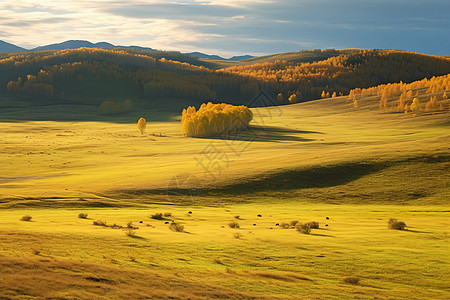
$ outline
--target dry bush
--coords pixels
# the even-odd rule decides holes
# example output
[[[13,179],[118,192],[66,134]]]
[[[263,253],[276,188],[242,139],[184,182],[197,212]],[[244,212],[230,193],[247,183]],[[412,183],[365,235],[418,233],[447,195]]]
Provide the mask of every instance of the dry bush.
[[[158,220],[163,220],[163,214],[161,213],[156,213],[150,216],[152,217],[150,218]]]
[[[133,226],[132,220],[131,222],[130,220],[127,224],[127,228],[132,229],[139,229],[139,227],[137,227]]]
[[[78,218],[86,219],[88,216],[88,214],[86,213],[79,213],[78,216]]]
[[[172,213],[170,212],[165,212],[164,215],[164,217],[168,217],[172,216]]]
[[[25,215],[23,216],[22,216],[20,220],[23,221],[31,221],[32,217],[29,215]]]
[[[243,235],[239,233],[234,233],[233,236],[235,239],[239,239],[243,237]]]
[[[239,229],[240,228],[239,224],[235,221],[230,222],[228,225],[231,229],[232,228]]]
[[[290,228],[290,224],[286,222],[282,222],[279,226],[281,227],[279,228],[286,229]]]
[[[216,258],[213,258],[213,261],[218,264],[223,264],[220,259]]]
[[[93,225],[100,226],[107,226],[105,221],[99,220],[95,220],[97,221],[93,221]]]
[[[310,234],[311,230],[311,229],[308,223],[302,224],[303,223],[298,223],[296,226],[296,230],[302,233],[306,234]]]
[[[319,227],[319,223],[315,221],[310,222],[306,223],[307,224],[308,224],[311,229],[318,229]]]
[[[135,237],[136,230],[132,228],[128,228],[128,227],[124,229],[124,231],[126,235],[131,237]]]
[[[184,225],[174,222],[173,222],[169,225],[169,229],[176,232],[184,232]]]
[[[299,220],[294,220],[290,222],[290,225],[294,227],[297,225],[298,221]]]
[[[398,221],[397,219],[391,218],[388,222],[388,227],[389,229],[398,230],[405,230],[406,224],[402,221]]]
[[[355,285],[359,283],[359,278],[353,276],[350,276],[346,277],[342,280],[346,283]]]

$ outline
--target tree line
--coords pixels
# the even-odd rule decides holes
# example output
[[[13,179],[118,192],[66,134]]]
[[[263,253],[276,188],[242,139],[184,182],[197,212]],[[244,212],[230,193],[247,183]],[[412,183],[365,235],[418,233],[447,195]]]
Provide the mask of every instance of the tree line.
[[[253,119],[253,114],[249,108],[243,105],[241,107],[223,103],[219,104],[215,104],[208,102],[207,104],[203,103],[197,112],[195,106],[190,106],[182,111],[182,118],[181,122],[182,128],[182,133],[191,137],[207,137],[225,133],[228,133],[244,129],[249,126],[250,121]]]
[[[81,48],[58,51],[34,52],[9,56],[0,60],[0,89],[11,93],[50,97],[63,100],[67,83],[83,86],[80,77],[89,76],[99,79],[106,78],[126,82],[135,88],[146,98],[182,98],[200,100],[215,100],[219,98],[227,98],[236,103],[249,102],[262,88],[281,104],[286,104],[327,97],[347,95],[352,89],[359,88],[363,89],[392,82],[411,82],[424,78],[450,73],[450,59],[402,51],[384,50],[354,50],[337,55],[333,52],[319,58],[335,55],[324,60],[307,62],[279,60],[246,65],[241,65],[215,70],[209,65],[203,65],[194,60],[187,60],[181,55],[171,57],[182,61],[161,57],[165,52],[157,52],[159,57],[151,57],[148,52],[133,52],[116,49]]]

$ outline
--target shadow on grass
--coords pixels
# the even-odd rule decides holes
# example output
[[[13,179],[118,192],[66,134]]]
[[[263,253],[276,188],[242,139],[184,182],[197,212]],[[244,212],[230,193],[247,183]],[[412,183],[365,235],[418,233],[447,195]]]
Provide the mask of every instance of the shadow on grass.
[[[228,141],[236,141],[259,142],[274,142],[287,141],[308,142],[315,141],[315,139],[307,138],[298,135],[315,134],[324,134],[320,132],[310,131],[304,131],[280,127],[266,126],[250,126],[245,130],[239,131],[237,132],[223,133],[213,137],[209,137],[209,139],[212,139]]]
[[[325,234],[315,233],[310,233],[310,235],[315,236],[317,236],[330,237],[334,238],[334,236]]]

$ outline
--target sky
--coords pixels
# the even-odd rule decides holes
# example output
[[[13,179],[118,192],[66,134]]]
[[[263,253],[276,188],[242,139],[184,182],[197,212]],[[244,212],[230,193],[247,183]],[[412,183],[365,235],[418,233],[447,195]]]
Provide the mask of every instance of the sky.
[[[450,1],[446,0],[261,0],[126,0],[0,0],[0,39],[28,49],[38,46],[75,39],[96,42],[109,42],[116,45],[137,45],[163,50],[174,50],[184,52],[198,51],[227,57],[246,54],[257,55],[313,49],[341,48],[396,49],[436,55],[450,55]]]

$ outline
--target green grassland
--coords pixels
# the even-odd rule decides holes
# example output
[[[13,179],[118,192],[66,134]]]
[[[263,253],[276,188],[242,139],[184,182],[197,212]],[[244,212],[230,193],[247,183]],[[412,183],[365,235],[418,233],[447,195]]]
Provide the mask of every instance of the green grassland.
[[[447,299],[450,295],[447,282],[449,271],[449,117],[449,111],[417,115],[390,113],[380,114],[373,99],[361,99],[357,110],[343,97],[277,107],[253,108],[254,120],[249,131],[219,138],[187,138],[180,134],[179,116],[146,110],[130,112],[122,116],[105,116],[98,120],[95,106],[54,105],[33,109],[19,109],[13,103],[1,113],[0,162],[0,298],[25,299],[41,298],[70,299],[76,298],[101,299],[127,298],[194,299]],[[321,227],[305,234],[275,225],[293,221],[318,221]],[[124,226],[130,221],[139,228],[129,237],[123,229],[92,225],[97,220]],[[398,231],[386,228],[389,217],[405,221],[408,230]],[[133,121],[142,116],[148,119],[147,132],[142,137]],[[42,115],[32,121],[11,118],[12,112]],[[184,232],[170,231],[169,226],[172,221],[183,224]],[[162,220],[150,219],[157,212],[173,214]],[[46,114],[61,116],[59,121],[43,121]],[[360,278],[358,285],[343,282],[349,276]],[[87,121],[81,122],[69,117],[79,112]],[[33,216],[31,222],[19,221],[24,214]],[[239,222],[240,229],[229,228],[230,221]],[[88,213],[88,219],[77,218],[79,212]]]

